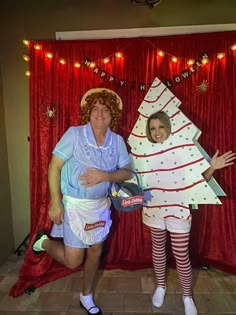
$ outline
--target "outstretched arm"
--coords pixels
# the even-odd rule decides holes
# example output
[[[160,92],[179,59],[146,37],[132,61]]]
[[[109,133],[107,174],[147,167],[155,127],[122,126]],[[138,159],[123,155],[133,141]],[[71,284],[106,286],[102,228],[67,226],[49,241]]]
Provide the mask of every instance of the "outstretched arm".
[[[203,174],[204,178],[208,181],[212,176],[215,171],[216,170],[221,169],[223,168],[231,165],[234,164],[234,160],[236,157],[236,153],[229,151],[219,156],[219,151],[218,149],[212,158],[210,164],[211,165]]]

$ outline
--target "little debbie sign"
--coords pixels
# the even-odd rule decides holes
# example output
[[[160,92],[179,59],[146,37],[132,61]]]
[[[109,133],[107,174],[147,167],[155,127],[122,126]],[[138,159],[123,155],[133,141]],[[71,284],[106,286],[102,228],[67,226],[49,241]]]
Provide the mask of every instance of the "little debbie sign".
[[[135,196],[133,197],[123,198],[121,204],[121,206],[126,207],[127,207],[138,204],[142,204],[143,202],[143,196]]]

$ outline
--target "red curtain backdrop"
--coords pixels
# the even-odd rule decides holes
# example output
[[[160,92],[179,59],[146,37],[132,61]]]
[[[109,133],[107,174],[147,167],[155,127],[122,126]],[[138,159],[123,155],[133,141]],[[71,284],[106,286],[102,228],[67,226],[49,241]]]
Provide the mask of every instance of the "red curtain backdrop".
[[[187,60],[192,58],[196,60],[205,51],[209,56],[209,63],[201,66],[187,78],[182,78],[179,83],[175,82],[169,89],[182,101],[181,109],[202,132],[198,141],[211,157],[217,148],[222,153],[228,150],[236,150],[235,130],[234,126],[236,119],[236,51],[230,48],[236,41],[236,31],[226,32],[143,38],[71,41],[49,41],[31,42],[29,46],[30,66],[30,191],[31,212],[30,241],[31,244],[37,231],[42,228],[50,231],[51,223],[48,217],[49,195],[47,180],[47,172],[52,150],[59,139],[69,126],[80,124],[80,99],[87,90],[94,87],[104,87],[112,89],[118,93],[124,102],[123,118],[118,132],[127,139],[139,115],[138,109],[150,85],[156,76],[163,81],[173,79],[187,69]],[[206,264],[236,275],[236,230],[235,165],[218,172],[215,177],[228,196],[221,198],[223,205],[203,205],[193,212],[193,224],[191,233],[190,252],[193,268]],[[141,209],[132,213],[120,213],[113,211],[113,227],[105,245],[101,268],[110,269],[118,268],[132,270],[152,267],[151,256],[151,245],[149,229],[142,224]],[[15,297],[21,295],[29,286],[37,287],[71,273],[72,271],[55,262],[46,253],[35,257],[29,247],[16,284],[12,288],[9,294]],[[205,79],[209,85],[205,92],[200,92],[196,89]],[[95,69],[82,64],[87,58],[96,63]],[[226,53],[223,59],[217,59],[217,53]],[[162,58],[156,54],[160,50],[166,53]],[[118,59],[115,55],[116,52],[122,52],[123,57]],[[172,255],[169,250],[169,265],[173,264]],[[102,63],[105,57],[109,57],[111,61],[106,64]],[[179,58],[176,63],[171,61],[172,55]],[[82,63],[80,68],[73,66],[76,61]],[[45,56],[49,52],[53,54],[53,59]],[[140,90],[141,84],[145,84],[145,90]],[[35,44],[40,45],[40,49],[35,49]],[[60,63],[61,58],[65,60],[65,64]]]

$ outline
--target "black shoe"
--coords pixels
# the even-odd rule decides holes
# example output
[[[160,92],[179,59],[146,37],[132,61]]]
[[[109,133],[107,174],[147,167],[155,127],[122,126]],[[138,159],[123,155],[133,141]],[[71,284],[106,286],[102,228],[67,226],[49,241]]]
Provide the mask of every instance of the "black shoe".
[[[46,232],[43,230],[39,230],[34,241],[32,245],[32,250],[34,254],[34,255],[38,255],[42,253],[44,251],[35,251],[33,248],[34,244],[44,235],[46,235]]]
[[[96,305],[95,305],[88,309],[83,305],[81,301],[80,302],[80,306],[84,309],[86,310],[89,315],[102,315],[103,314],[100,308]],[[98,308],[100,310],[96,313],[91,313],[90,310],[94,308]]]

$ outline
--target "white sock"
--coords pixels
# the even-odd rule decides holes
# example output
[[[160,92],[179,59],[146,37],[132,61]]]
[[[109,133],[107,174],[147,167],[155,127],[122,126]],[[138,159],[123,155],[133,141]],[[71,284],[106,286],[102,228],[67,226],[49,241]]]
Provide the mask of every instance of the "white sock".
[[[42,248],[42,244],[44,240],[49,239],[47,235],[45,234],[43,235],[42,235],[40,239],[35,242],[33,246],[33,250],[38,251],[44,251],[46,250]]]
[[[90,294],[84,296],[81,292],[80,296],[80,300],[83,305],[91,314],[95,314],[99,312],[99,309],[95,304],[93,300],[93,296],[91,292]],[[90,308],[93,307],[92,309]]]

